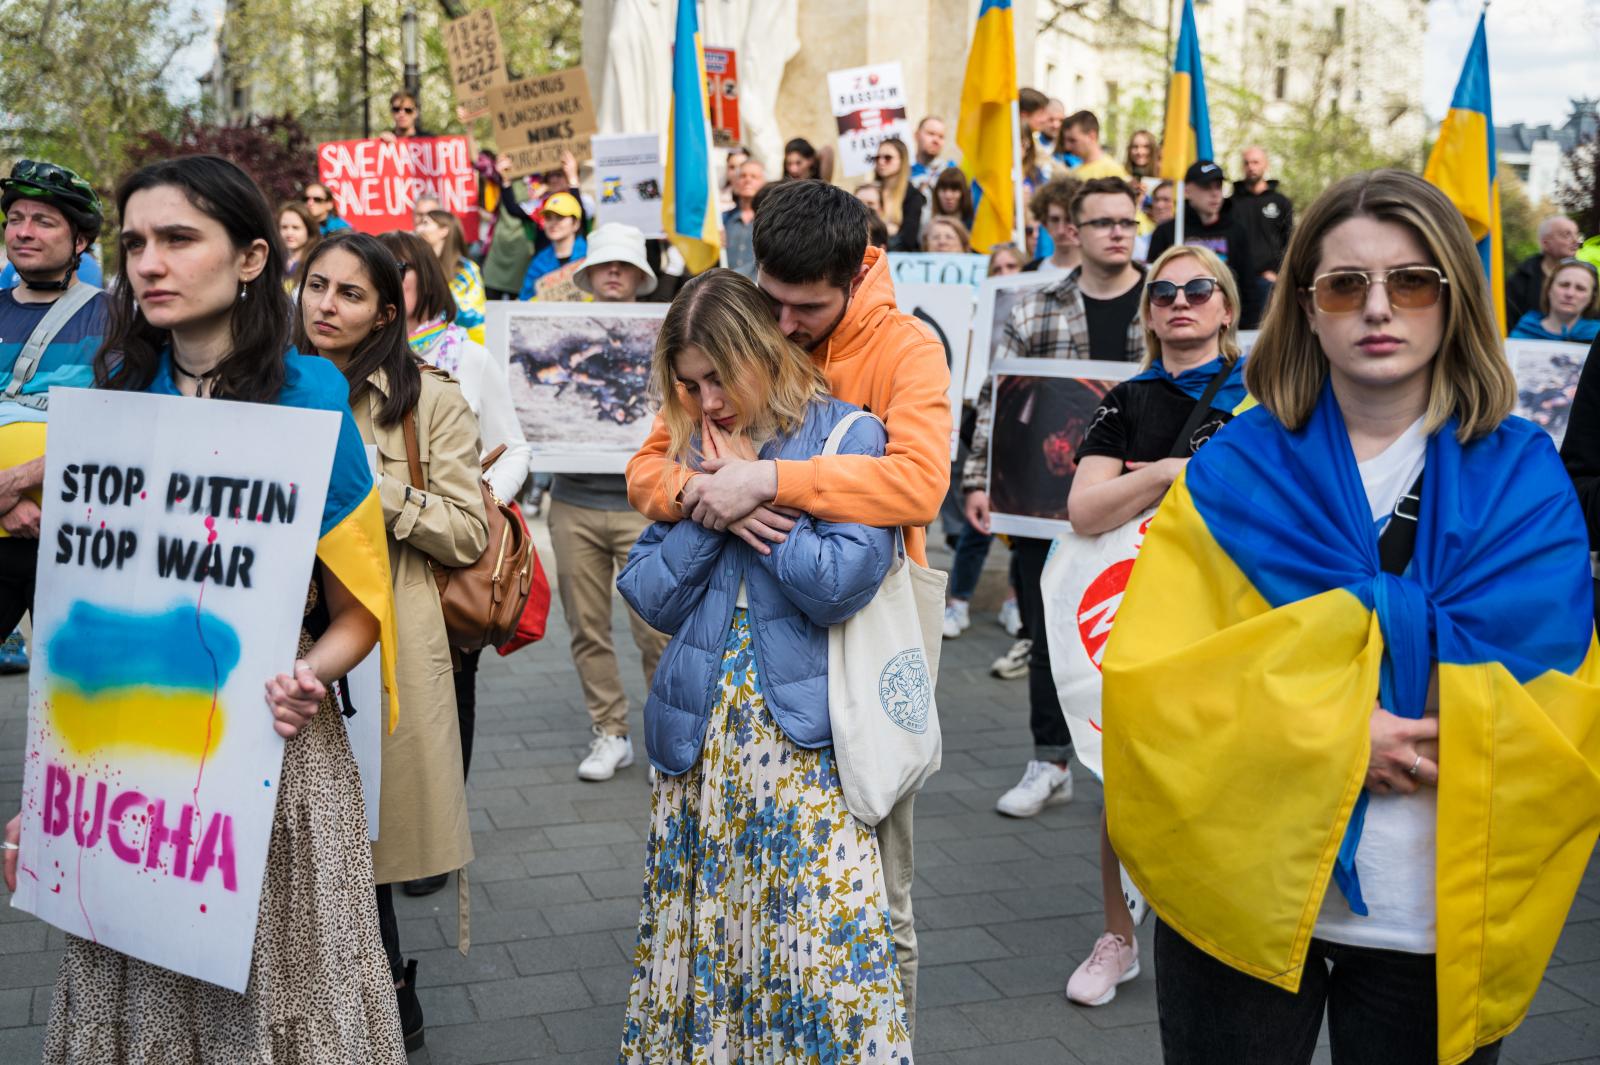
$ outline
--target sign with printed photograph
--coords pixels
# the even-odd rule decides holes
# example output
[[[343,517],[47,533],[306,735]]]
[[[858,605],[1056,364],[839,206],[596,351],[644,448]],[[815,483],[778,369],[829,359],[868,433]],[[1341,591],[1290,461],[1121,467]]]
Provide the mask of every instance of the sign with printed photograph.
[[[977,254],[951,253],[911,253],[891,252],[888,256],[890,268],[895,285],[916,284],[965,285],[975,291],[986,277],[988,256]]]
[[[596,212],[598,224],[621,223],[638,227],[647,239],[663,237],[662,220],[662,197],[663,171],[659,138],[654,134],[620,134],[616,135],[597,135],[592,138],[595,180],[598,194]]]
[[[487,89],[508,80],[501,41],[492,9],[484,7],[446,23],[443,29],[443,38],[455,95],[462,110],[460,116],[465,123],[488,114]]]
[[[1138,364],[1095,360],[1009,359],[992,364],[993,394],[988,479],[992,531],[1051,540],[1072,530],[1067,518],[1067,501],[1076,467],[1076,454],[1105,395],[1119,382],[1138,373]]]
[[[742,137],[739,109],[737,54],[735,49],[707,46],[704,51],[709,106],[714,147],[729,148],[740,144]]]
[[[963,284],[897,284],[895,288],[898,309],[920,320],[943,345],[950,374],[949,393],[952,413],[951,453],[953,460],[958,448],[962,403],[973,307],[973,290]]]
[[[409,137],[388,142],[377,139],[329,142],[319,145],[317,152],[319,180],[331,190],[336,213],[360,232],[379,234],[397,229],[413,229],[415,204],[424,194],[438,199],[442,208],[459,217],[470,241],[477,232],[478,180],[468,138],[464,136]]]
[[[913,151],[912,128],[908,120],[903,77],[899,61],[832,72],[828,73],[828,89],[837,128],[839,160],[844,177],[857,177],[872,173],[878,145],[886,139],[899,138]]]
[[[340,420],[334,412],[122,392],[54,389],[44,485],[17,892],[12,903],[61,929],[144,961],[239,992],[246,989],[284,748],[262,696],[266,679],[293,670]]]
[[[965,399],[977,400],[983,383],[990,374],[990,366],[999,347],[1006,321],[1019,300],[1031,291],[1061,280],[1062,274],[1042,274],[1035,272],[985,278],[980,284],[974,316],[973,335],[967,377]]]
[[[1563,442],[1577,385],[1589,350],[1588,344],[1557,341],[1509,339],[1505,341],[1506,354],[1517,380],[1518,400],[1515,413],[1536,423],[1548,432],[1559,449]]]
[[[648,393],[652,355],[667,304],[531,303],[491,302],[486,311],[486,346],[506,370],[513,405],[533,453],[533,468],[552,472],[620,473],[648,436],[655,415]]]
[[[569,150],[580,163],[591,157],[591,136],[599,130],[585,72],[579,67],[489,87],[487,96],[496,146],[510,159],[509,178],[537,174],[560,168],[562,152]]]

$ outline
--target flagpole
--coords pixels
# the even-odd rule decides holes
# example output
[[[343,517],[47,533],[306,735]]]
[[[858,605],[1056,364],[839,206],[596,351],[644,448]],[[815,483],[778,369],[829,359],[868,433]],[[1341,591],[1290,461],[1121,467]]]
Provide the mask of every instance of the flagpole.
[[[1013,220],[1014,239],[1025,261],[1032,254],[1026,243],[1026,234],[1024,221],[1023,184],[1022,174],[1023,156],[1021,148],[1021,139],[1019,101],[1014,97],[1010,105],[1013,159],[1012,176],[1014,204],[1013,209]]]
[[[1184,195],[1185,182],[1180,178],[1175,185],[1174,246],[1184,244],[1186,206]]]

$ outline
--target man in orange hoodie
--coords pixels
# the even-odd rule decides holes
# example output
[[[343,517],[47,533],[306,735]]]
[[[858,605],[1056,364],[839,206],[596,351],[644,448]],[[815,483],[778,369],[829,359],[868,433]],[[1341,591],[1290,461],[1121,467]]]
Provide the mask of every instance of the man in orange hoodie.
[[[908,555],[925,564],[925,526],[935,519],[949,484],[951,433],[949,374],[942,346],[914,318],[898,311],[887,259],[880,250],[867,248],[867,209],[842,189],[811,180],[785,183],[769,192],[755,218],[753,235],[758,284],[768,296],[783,332],[819,363],[835,397],[871,411],[884,422],[889,436],[885,456],[821,456],[803,461],[707,461],[699,473],[667,459],[668,434],[659,418],[647,442],[626,467],[629,497],[635,508],[654,520],[691,519],[716,530],[731,530],[764,554],[794,525],[783,510],[804,511],[819,519],[903,527]],[[905,798],[877,828],[908,1017],[914,1019],[917,956],[911,904],[913,795]]]

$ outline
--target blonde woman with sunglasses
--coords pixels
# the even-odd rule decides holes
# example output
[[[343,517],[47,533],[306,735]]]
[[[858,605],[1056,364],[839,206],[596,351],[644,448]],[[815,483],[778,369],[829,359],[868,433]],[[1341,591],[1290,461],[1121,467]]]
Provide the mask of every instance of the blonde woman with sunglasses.
[[[1498,1060],[1500,1042],[1526,1015],[1600,832],[1600,675],[1583,514],[1547,434],[1510,413],[1516,399],[1477,249],[1459,212],[1440,191],[1410,173],[1383,169],[1337,181],[1306,212],[1293,237],[1245,378],[1260,406],[1238,416],[1180,472],[1151,525],[1104,657],[1105,772],[1110,837],[1123,864],[1160,918],[1154,935],[1161,1039],[1167,1065],[1306,1065],[1326,1019],[1334,1065],[1478,1065]]]

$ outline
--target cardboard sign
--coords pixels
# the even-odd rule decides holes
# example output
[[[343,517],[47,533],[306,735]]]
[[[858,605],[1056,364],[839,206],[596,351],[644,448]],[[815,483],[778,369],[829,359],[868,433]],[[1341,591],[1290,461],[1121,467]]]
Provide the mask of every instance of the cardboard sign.
[[[958,451],[962,404],[974,303],[974,290],[964,284],[902,284],[897,281],[895,288],[898,309],[918,319],[943,345],[950,374],[949,399],[952,411],[951,454],[953,461]]]
[[[585,73],[580,67],[491,87],[488,92],[488,104],[493,117],[494,136],[499,150],[511,158],[510,176],[519,177],[560,168],[562,151],[571,151],[580,162],[591,157],[590,138],[598,129]]]
[[[284,749],[262,697],[266,678],[293,670],[340,420],[336,413],[248,403],[59,388],[52,391],[31,671],[18,890],[12,903],[56,927],[153,964],[239,992],[246,989]]]
[[[731,48],[705,47],[704,55],[713,141],[713,147],[729,148],[740,144],[742,136],[740,123],[737,78],[737,52]]]
[[[988,256],[979,254],[943,253],[911,253],[891,252],[888,257],[895,285],[911,284],[965,285],[976,291],[986,277]]]
[[[508,81],[501,42],[492,9],[481,8],[465,16],[446,23],[443,34],[455,94],[463,109],[462,120],[471,121],[488,113],[487,89]]]
[[[598,200],[596,213],[598,224],[620,223],[638,227],[647,239],[663,237],[662,218],[663,171],[658,137],[654,134],[595,135],[592,144]]]
[[[407,137],[387,143],[377,139],[330,142],[319,145],[317,153],[319,180],[332,191],[335,212],[360,232],[378,234],[397,229],[412,230],[414,208],[419,198],[427,194],[438,199],[443,208],[460,218],[469,242],[477,233],[478,178],[467,136]]]
[[[884,140],[896,137],[912,147],[912,128],[908,121],[902,73],[898,61],[832,72],[828,73],[828,87],[838,132],[838,157],[847,178],[872,174],[877,147]]]
[[[535,283],[535,299],[544,302],[583,302],[591,299],[590,295],[578,287],[574,281],[575,275],[585,266],[585,261],[581,259],[571,261],[559,268],[543,275]]]

